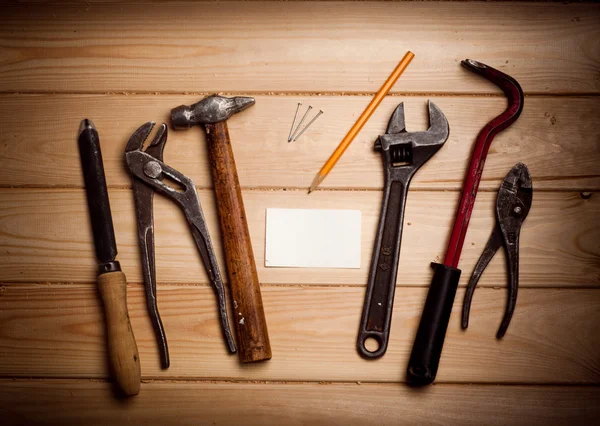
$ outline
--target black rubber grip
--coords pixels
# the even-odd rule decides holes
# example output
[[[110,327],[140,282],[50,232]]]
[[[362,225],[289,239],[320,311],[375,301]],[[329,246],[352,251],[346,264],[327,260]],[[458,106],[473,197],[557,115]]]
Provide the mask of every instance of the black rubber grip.
[[[407,380],[410,384],[419,386],[431,384],[436,376],[451,312],[461,274],[460,270],[443,264],[434,263],[430,264],[434,269],[434,273],[413,347],[407,370]]]

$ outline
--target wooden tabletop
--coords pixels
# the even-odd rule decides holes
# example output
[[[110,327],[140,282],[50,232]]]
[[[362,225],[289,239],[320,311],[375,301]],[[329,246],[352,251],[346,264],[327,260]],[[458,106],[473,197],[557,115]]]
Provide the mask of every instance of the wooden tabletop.
[[[588,3],[418,2],[396,3],[257,2],[227,3],[86,1],[36,4],[6,1],[0,8],[0,414],[4,424],[200,424],[205,425],[592,424],[600,415],[600,36],[600,5]],[[171,368],[162,371],[145,303],[130,176],[124,162],[124,147],[131,133],[145,121],[167,122],[170,109],[216,92],[256,96],[256,105],[228,121],[261,284],[274,359],[261,364],[241,365],[237,357],[228,355],[219,329],[215,299],[182,213],[173,203],[157,195],[155,214],[158,303],[170,346]],[[449,119],[450,139],[415,176],[408,196],[391,335],[387,354],[378,361],[364,361],[354,348],[382,195],[383,175],[380,156],[371,148],[397,105],[404,101],[409,132],[427,128],[426,100],[434,101]],[[458,65],[466,57],[489,64],[518,79],[526,95],[524,111],[516,123],[496,137],[491,147],[460,263],[463,272],[436,384],[417,391],[404,384],[407,362],[432,273],[429,263],[442,260],[472,145],[479,130],[504,109],[506,101],[499,88]],[[96,262],[76,142],[78,124],[84,116],[93,120],[100,134],[120,261],[129,280],[128,306],[139,348],[143,382],[139,396],[124,401],[115,397],[109,378],[102,311],[95,284]],[[358,209],[363,213],[361,269],[264,268],[266,207]],[[515,315],[503,341],[494,338],[505,307],[507,279],[504,254],[498,253],[485,272],[474,297],[469,330],[461,331],[459,317],[465,285],[493,227],[496,192],[504,175],[519,161],[528,164],[534,182],[533,206],[521,233],[520,288]],[[163,158],[195,181],[222,269],[224,261],[203,131],[171,132]],[[305,194],[313,177],[407,50],[417,56],[316,193]],[[297,142],[286,143],[297,102],[325,112]]]

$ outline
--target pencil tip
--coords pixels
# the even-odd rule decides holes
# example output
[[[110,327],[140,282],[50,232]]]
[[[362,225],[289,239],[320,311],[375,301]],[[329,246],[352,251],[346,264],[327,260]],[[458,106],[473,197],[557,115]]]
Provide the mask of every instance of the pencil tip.
[[[310,186],[308,192],[309,194],[315,190],[323,180],[325,176],[323,176],[319,173],[317,173],[317,174],[313,180],[313,181]]]

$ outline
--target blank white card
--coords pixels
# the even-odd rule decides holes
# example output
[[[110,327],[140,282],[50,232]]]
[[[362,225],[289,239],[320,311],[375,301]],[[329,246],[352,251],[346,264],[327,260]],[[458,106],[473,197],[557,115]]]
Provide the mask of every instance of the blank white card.
[[[361,256],[361,212],[357,210],[325,210],[268,208],[266,214],[266,234],[265,267],[306,267],[329,268],[360,268]]]

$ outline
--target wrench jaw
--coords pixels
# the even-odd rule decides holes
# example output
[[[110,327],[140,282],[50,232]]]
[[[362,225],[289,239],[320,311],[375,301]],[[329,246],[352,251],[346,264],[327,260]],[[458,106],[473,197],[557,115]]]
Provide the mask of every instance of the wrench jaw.
[[[400,103],[394,111],[388,123],[388,126],[385,134],[378,137],[374,144],[374,149],[377,151],[389,151],[391,145],[395,144],[395,138],[391,137],[393,135],[397,135],[401,133],[406,133],[404,108],[404,104]]]
[[[412,175],[444,145],[449,135],[449,127],[447,119],[440,109],[432,102],[428,100],[429,122],[428,131],[407,133],[405,126],[404,107],[403,103],[398,105],[389,122],[386,134],[380,136],[374,144],[375,150],[382,152],[385,168],[394,170],[403,169],[402,174]]]
[[[429,146],[437,146],[438,150],[447,140],[449,136],[449,125],[447,119],[438,106],[429,100],[428,99],[429,123],[429,128],[426,133],[429,137],[423,139],[422,144]]]
[[[400,103],[396,108],[390,119],[388,123],[388,128],[387,126],[386,134],[397,134],[406,131],[405,120],[404,108],[404,104]]]

